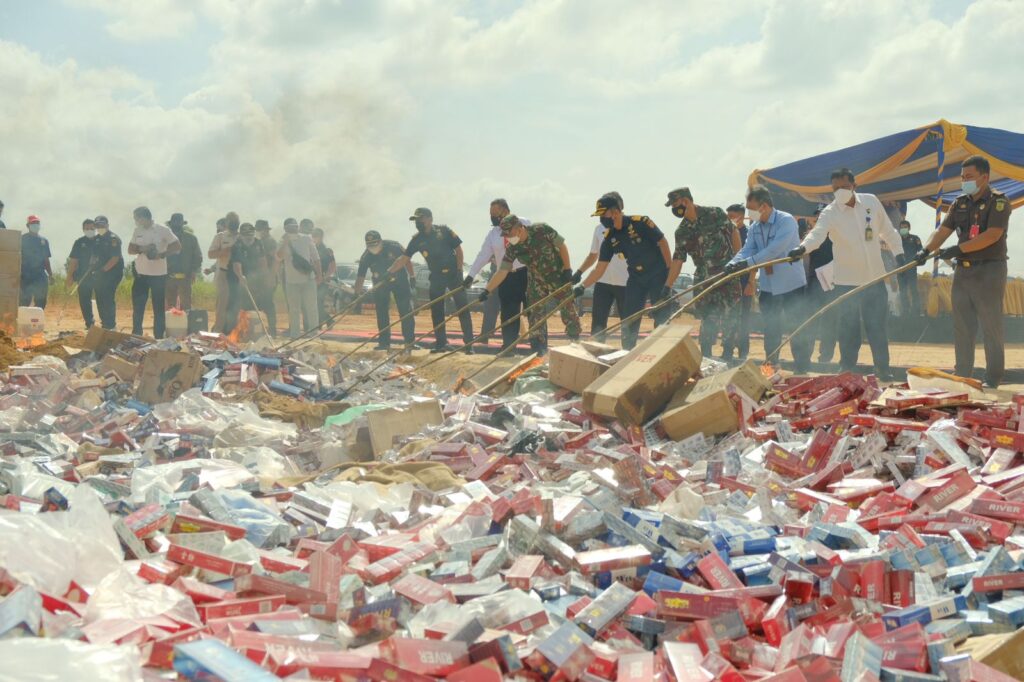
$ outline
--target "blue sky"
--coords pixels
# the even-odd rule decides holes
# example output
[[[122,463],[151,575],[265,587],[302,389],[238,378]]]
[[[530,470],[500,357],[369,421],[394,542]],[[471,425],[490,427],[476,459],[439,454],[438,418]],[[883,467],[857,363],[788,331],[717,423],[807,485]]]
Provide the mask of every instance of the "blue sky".
[[[126,231],[132,206],[149,204],[159,218],[182,210],[205,243],[217,217],[232,209],[250,221],[263,216],[276,226],[287,216],[315,218],[340,253],[355,257],[367,228],[405,242],[410,209],[425,204],[462,235],[471,258],[486,231],[488,200],[501,195],[521,214],[550,223],[567,236],[574,263],[582,260],[592,230],[591,207],[598,194],[617,188],[631,212],[648,214],[668,232],[676,222],[662,205],[665,191],[689,184],[699,203],[725,205],[740,200],[749,172],[942,119],[1022,131],[1017,93],[1007,86],[1024,78],[1024,48],[1007,17],[1019,13],[1010,0],[869,2],[742,0],[726,4],[669,0],[549,0],[528,2],[452,0],[146,0],[11,0],[0,3],[0,132],[7,164],[0,181],[8,225],[38,212],[58,252],[68,249],[83,216],[106,213]],[[910,211],[920,234],[932,218],[921,204]],[[1019,263],[1024,250],[1014,238],[1020,218],[1013,219],[1010,252]]]

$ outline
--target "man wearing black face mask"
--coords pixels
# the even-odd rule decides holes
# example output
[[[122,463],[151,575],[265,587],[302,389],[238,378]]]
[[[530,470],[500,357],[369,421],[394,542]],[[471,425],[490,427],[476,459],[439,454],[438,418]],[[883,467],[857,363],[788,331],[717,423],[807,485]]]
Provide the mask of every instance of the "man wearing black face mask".
[[[521,328],[521,319],[508,325],[504,322],[520,313],[526,304],[527,282],[527,268],[517,260],[512,265],[512,269],[498,287],[498,298],[488,300],[485,304],[484,332],[488,332],[487,307],[493,301],[500,304],[500,317],[502,321],[502,349],[507,348],[519,337]],[[490,221],[492,225],[464,282],[464,286],[468,289],[481,270],[491,262],[496,267],[502,263],[508,244],[499,227],[501,220],[511,213],[506,199],[499,198],[492,201],[490,205]],[[531,225],[529,220],[520,217],[519,222],[524,225]]]
[[[626,259],[629,275],[626,286],[626,304],[623,314],[627,317],[640,311],[649,299],[653,305],[662,300],[670,290],[668,277],[671,257],[667,240],[662,232],[649,217],[641,215],[624,216],[617,197],[607,194],[598,199],[593,215],[600,217],[601,224],[609,230],[602,244],[598,264],[581,285],[577,286],[575,292],[578,297],[586,287],[591,286],[603,276],[612,258],[620,253]],[[639,319],[622,327],[622,348],[631,349],[636,345],[639,328]],[[656,325],[662,324],[669,315],[668,306],[664,306],[653,313]]]
[[[669,285],[675,281],[688,255],[692,257],[695,265],[695,285],[721,272],[732,257],[741,248],[740,240],[733,224],[721,208],[695,205],[689,188],[684,187],[669,192],[666,204],[681,221],[675,232],[675,251],[668,277]],[[710,358],[720,330],[724,347],[730,345],[736,336],[737,308],[742,291],[741,282],[737,279],[720,286],[698,303],[696,313],[701,320],[700,335],[701,353]],[[729,359],[723,350],[723,359]]]
[[[453,291],[451,298],[458,309],[463,310],[459,318],[467,354],[474,353],[469,343],[473,339],[471,315],[467,307],[467,298],[462,277],[463,259],[462,241],[455,232],[445,225],[434,226],[430,208],[417,208],[408,220],[415,221],[417,233],[410,241],[404,254],[391,265],[388,272],[395,273],[405,267],[415,253],[420,253],[426,261],[430,272],[429,297],[432,301],[448,291]],[[442,323],[445,317],[445,303],[443,300],[430,307],[433,326],[438,327],[433,353],[447,352],[452,349],[447,340],[446,328]]]
[[[412,348],[415,340],[415,318],[410,315],[412,294],[409,283],[414,274],[411,261],[407,261],[404,269],[394,273],[388,272],[388,268],[397,260],[403,256],[404,249],[397,241],[383,240],[379,231],[371,230],[365,234],[366,251],[360,257],[354,291],[363,292],[363,284],[367,271],[371,272],[374,285],[373,290],[373,297],[379,333],[376,350],[389,350],[391,341],[390,318],[390,300],[393,296],[399,316],[404,318],[401,323],[402,334],[407,348]]]

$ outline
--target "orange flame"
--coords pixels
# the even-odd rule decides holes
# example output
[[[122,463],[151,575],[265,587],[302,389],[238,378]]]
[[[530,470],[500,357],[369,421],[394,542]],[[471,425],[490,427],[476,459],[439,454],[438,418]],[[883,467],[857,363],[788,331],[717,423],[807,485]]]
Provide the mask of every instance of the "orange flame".
[[[770,363],[766,362],[760,366],[761,374],[766,377],[770,377],[776,374],[777,370]]]
[[[45,338],[41,332],[37,332],[33,336],[25,338],[20,338],[16,340],[16,347],[21,350],[26,350],[47,344]]]
[[[234,329],[228,334],[228,339],[231,343],[238,344],[242,343],[247,336],[250,326],[249,322],[248,311],[240,311],[239,314],[238,321]]]

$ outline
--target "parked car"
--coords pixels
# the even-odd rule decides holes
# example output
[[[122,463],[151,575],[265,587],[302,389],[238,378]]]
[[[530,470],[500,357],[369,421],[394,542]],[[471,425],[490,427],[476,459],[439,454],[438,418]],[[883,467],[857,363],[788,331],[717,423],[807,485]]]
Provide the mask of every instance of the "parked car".
[[[415,288],[414,295],[414,306],[420,306],[430,301],[429,290],[429,270],[426,265],[413,263]],[[474,304],[470,307],[470,311],[480,311],[483,307],[478,300],[480,294],[484,289],[491,275],[489,271],[482,271],[477,277],[474,283],[467,292],[468,302]],[[446,315],[450,315],[457,311],[458,307],[454,304],[453,295],[445,300]],[[463,279],[469,274],[467,270],[463,275]]]

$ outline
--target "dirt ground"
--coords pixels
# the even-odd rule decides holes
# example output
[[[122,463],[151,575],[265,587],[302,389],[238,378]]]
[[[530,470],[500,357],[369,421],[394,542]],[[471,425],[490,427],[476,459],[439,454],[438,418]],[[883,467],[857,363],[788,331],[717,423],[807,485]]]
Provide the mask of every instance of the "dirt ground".
[[[932,344],[890,343],[891,364],[898,377],[902,378],[901,369],[916,366],[926,366],[950,371],[954,362],[952,345]],[[371,306],[360,315],[346,315],[324,339],[332,341],[329,347],[342,351],[355,347],[345,342],[368,337],[376,332],[376,319]],[[500,337],[491,338],[489,347],[481,348],[481,354],[472,358],[459,353],[446,361],[435,363],[430,375],[454,376],[471,371],[488,361],[500,346]],[[83,332],[83,325],[77,305],[52,307],[47,309],[47,338],[57,337],[61,332]],[[1024,391],[1024,343],[1006,346],[1007,383],[999,387],[1004,391]],[[552,345],[566,344],[561,323],[556,314],[549,323]],[[760,336],[752,336],[750,359],[762,362],[765,356]],[[131,315],[129,310],[119,309],[118,314],[118,329],[127,332],[131,332]],[[860,369],[866,373],[871,369],[871,351],[865,342],[860,353]],[[431,328],[429,313],[417,315],[416,333],[421,333]],[[448,326],[449,339],[458,344],[461,338],[458,321],[453,319]],[[982,378],[981,369],[984,365],[984,349],[979,345],[976,358],[977,370],[976,377]],[[675,323],[693,325],[695,329],[699,327],[699,321],[684,313]],[[838,365],[813,365],[812,372],[837,372]],[[430,357],[426,351],[417,351],[411,364],[419,364]],[[479,333],[483,314],[473,313],[474,333]],[[278,329],[287,328],[287,314],[280,314],[278,318]],[[373,351],[371,342],[363,349],[367,354],[385,357],[381,352]],[[641,328],[642,333],[654,327],[650,319],[645,319]],[[792,360],[788,347],[781,352],[784,363]],[[150,313],[146,318],[145,329],[150,333],[152,322]],[[510,366],[512,360],[495,362],[495,367]],[[398,342],[398,325],[394,329],[396,349]],[[589,320],[584,318],[584,330],[589,329]]]

